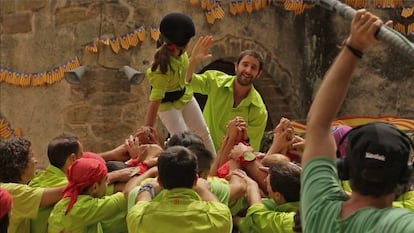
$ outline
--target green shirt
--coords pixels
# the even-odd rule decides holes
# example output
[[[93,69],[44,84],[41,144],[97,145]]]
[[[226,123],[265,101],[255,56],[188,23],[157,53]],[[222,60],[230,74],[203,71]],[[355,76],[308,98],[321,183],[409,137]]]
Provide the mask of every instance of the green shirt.
[[[102,224],[103,221],[107,221],[111,219],[119,213],[126,210],[126,202],[123,193],[119,192],[110,196],[105,196],[102,198],[95,198],[89,195],[79,195],[77,201],[67,215],[65,214],[70,198],[64,198],[57,203],[51,213],[48,221],[49,225],[48,232],[51,233],[70,232],[83,233],[91,233],[114,232],[112,231],[104,231]]]
[[[8,183],[0,183],[0,187],[6,189],[13,197],[13,203],[11,211],[11,216],[8,229],[8,233],[30,233],[30,219],[37,217],[38,211],[41,201],[43,194],[44,188],[33,188],[28,186],[24,184]]]
[[[181,188],[178,188],[164,191],[164,195],[158,195],[151,201],[140,201],[133,207],[129,211],[127,217],[128,233],[163,233],[167,232],[182,233],[230,233],[232,230],[232,217],[230,211],[227,206],[221,203],[212,201],[203,201],[199,195],[191,189]]]
[[[219,71],[210,70],[200,74],[194,74],[191,82],[194,92],[208,95],[207,101],[203,113],[206,122],[209,128],[216,150],[219,149],[222,140],[226,134],[226,125],[237,116],[242,116],[246,121],[248,128],[248,134],[250,139],[250,143],[255,150],[259,151],[261,142],[267,122],[268,114],[264,103],[260,95],[253,86],[245,99],[243,99],[237,107],[233,107],[234,103],[234,87],[235,76],[231,76]]]
[[[240,219],[239,226],[240,232],[245,233],[293,233],[294,217],[299,206],[298,201],[293,203],[287,203],[280,205],[275,206],[274,209],[268,209],[265,204],[261,203],[254,204],[248,208],[247,213],[245,217]]]
[[[401,208],[386,208],[382,209],[372,208],[365,208],[361,209],[343,220],[340,216],[342,208],[342,204],[347,198],[339,184],[335,162],[328,158],[320,157],[309,161],[302,172],[301,183],[301,221],[303,232],[333,233],[334,232],[387,232],[410,233],[414,232],[414,212]]]
[[[68,184],[67,178],[64,172],[60,169],[50,164],[45,171],[40,172],[30,181],[29,186],[34,187],[46,188],[57,187],[63,186]],[[31,233],[46,233],[47,231],[48,219],[52,210],[53,210],[54,205],[47,207],[40,207],[37,217],[31,220],[30,229],[31,227]],[[126,215],[126,211],[123,211],[123,216],[121,212],[111,220],[108,222],[103,222],[103,227],[106,232],[112,232],[105,228],[111,228],[116,219],[117,226],[123,226],[126,231],[126,223],[123,219]],[[111,195],[114,191],[114,184],[108,186],[106,193],[106,195]]]
[[[162,74],[159,68],[152,73],[151,68],[147,68],[147,74],[150,83],[152,87],[150,95],[150,101],[155,101],[164,98],[166,92],[170,92],[180,90],[185,87],[186,89],[185,93],[180,99],[173,102],[168,102],[162,103],[159,107],[158,111],[165,111],[169,110],[173,107],[177,109],[181,109],[185,105],[192,99],[193,95],[193,91],[191,87],[185,83],[185,78],[188,66],[189,60],[187,53],[183,53],[179,58],[170,57],[170,63],[172,68],[169,69],[166,74]]]
[[[63,186],[68,184],[67,178],[64,172],[58,168],[50,164],[45,171],[40,172],[33,178],[29,184],[29,186],[34,187],[46,188],[51,187],[58,187]],[[47,207],[43,207],[39,208],[39,212],[36,218],[31,220],[31,233],[47,233],[47,224],[50,213],[53,209],[53,205]]]

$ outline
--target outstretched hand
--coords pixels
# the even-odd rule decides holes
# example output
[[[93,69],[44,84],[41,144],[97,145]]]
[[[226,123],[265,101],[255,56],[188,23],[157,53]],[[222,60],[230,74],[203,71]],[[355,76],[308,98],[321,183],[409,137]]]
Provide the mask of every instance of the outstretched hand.
[[[192,60],[197,63],[208,59],[212,57],[212,55],[210,52],[210,48],[212,47],[213,43],[213,37],[211,36],[201,36],[197,41],[192,50],[191,56],[191,60]]]

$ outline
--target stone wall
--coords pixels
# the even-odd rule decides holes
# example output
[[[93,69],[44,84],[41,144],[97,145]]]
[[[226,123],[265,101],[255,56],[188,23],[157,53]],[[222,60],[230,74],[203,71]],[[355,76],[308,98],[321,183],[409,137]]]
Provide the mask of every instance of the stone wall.
[[[71,85],[64,81],[48,86],[23,88],[0,82],[0,111],[14,127],[21,128],[25,137],[29,138],[38,157],[40,167],[47,166],[46,149],[47,143],[54,137],[64,131],[73,132],[80,137],[86,150],[99,152],[114,148],[143,123],[148,102],[149,84],[146,79],[141,85],[130,85],[119,68],[127,65],[144,72],[149,66],[156,46],[149,34],[152,25],[157,25],[164,15],[173,11],[184,12],[192,17],[197,27],[196,36],[210,34],[214,35],[216,42],[212,50],[213,54],[212,62],[218,60],[234,61],[242,49],[252,48],[258,50],[265,56],[264,74],[256,84],[268,107],[272,126],[276,124],[282,115],[295,119],[304,119],[313,95],[322,77],[338,51],[336,47],[344,38],[350,23],[322,9],[315,8],[300,15],[285,11],[279,3],[260,11],[233,16],[228,13],[229,1],[222,1],[226,16],[212,24],[207,23],[203,10],[198,6],[191,6],[187,0],[79,0],[75,1],[63,0],[56,1],[40,0],[0,0],[0,66],[23,72],[36,72],[48,70],[77,55],[82,64],[92,69],[83,76],[80,86]],[[414,84],[410,80],[414,70],[412,64],[407,65],[406,59],[385,46],[380,46],[368,52],[358,71],[349,96],[340,115],[390,115],[413,116],[413,94],[410,90]],[[128,50],[121,49],[117,55],[107,46],[99,45],[97,54],[85,50],[85,45],[98,38],[120,36],[138,27],[143,26],[146,31],[146,39],[137,46]],[[158,124],[161,134],[165,136],[165,130]]]

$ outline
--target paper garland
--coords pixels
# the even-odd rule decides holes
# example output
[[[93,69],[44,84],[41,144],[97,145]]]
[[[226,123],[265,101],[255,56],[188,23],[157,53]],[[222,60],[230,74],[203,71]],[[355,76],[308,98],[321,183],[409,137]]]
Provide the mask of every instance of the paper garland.
[[[13,136],[22,137],[23,135],[22,130],[19,128],[13,129],[10,123],[0,114],[0,140],[5,139],[7,139]]]
[[[110,46],[112,50],[117,55],[121,49],[128,50],[139,45],[140,42],[144,42],[146,38],[146,31],[144,26],[140,26],[133,31],[127,32],[127,33],[117,37],[112,37],[110,38],[104,37],[96,39],[88,44],[85,48],[88,52],[94,53],[98,53],[99,46]],[[151,38],[156,42],[159,38],[160,33],[157,26],[152,26],[150,29]]]
[[[4,82],[12,85],[24,87],[35,86],[40,86],[49,85],[53,84],[62,80],[65,72],[72,70],[80,66],[80,62],[77,56],[71,59],[65,63],[50,70],[33,73],[20,72],[14,71],[8,68],[0,67],[0,82]]]

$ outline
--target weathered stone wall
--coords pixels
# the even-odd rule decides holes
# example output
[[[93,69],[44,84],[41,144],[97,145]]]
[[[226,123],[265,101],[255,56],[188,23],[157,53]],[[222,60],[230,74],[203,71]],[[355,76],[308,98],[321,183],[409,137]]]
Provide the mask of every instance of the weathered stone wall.
[[[272,123],[277,123],[280,116],[301,119],[305,118],[313,94],[324,73],[337,53],[336,45],[342,41],[350,23],[316,7],[298,16],[284,10],[279,4],[260,11],[233,16],[228,13],[229,1],[222,1],[226,16],[212,25],[207,23],[201,7],[191,6],[187,0],[79,0],[75,1],[63,0],[54,1],[42,0],[0,0],[0,66],[23,72],[36,72],[48,70],[77,55],[83,65],[88,65],[92,69],[85,74],[79,86],[72,86],[64,81],[48,86],[22,88],[0,82],[0,111],[14,126],[22,129],[25,136],[33,142],[33,147],[39,158],[39,167],[47,166],[46,147],[49,140],[63,131],[73,132],[80,137],[85,149],[98,152],[110,149],[119,144],[143,122],[148,102],[149,84],[146,79],[140,86],[130,86],[124,74],[117,70],[125,64],[145,72],[151,62],[155,46],[149,35],[150,27],[158,24],[164,15],[173,11],[184,12],[192,17],[197,27],[197,36],[209,34],[214,35],[216,42],[212,50],[213,56],[212,61],[220,59],[234,61],[241,50],[249,48],[257,49],[264,54],[266,63],[263,76],[256,85],[264,97],[269,110]],[[413,116],[413,93],[409,91],[413,85],[410,80],[414,68],[388,48],[379,47],[370,51],[359,69],[349,97],[341,115],[394,115]],[[85,46],[90,42],[102,36],[110,37],[123,35],[142,25],[147,30],[146,40],[135,47],[115,54],[109,46],[99,46],[97,54],[86,51]],[[158,123],[160,131],[164,129]]]

